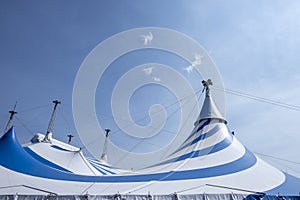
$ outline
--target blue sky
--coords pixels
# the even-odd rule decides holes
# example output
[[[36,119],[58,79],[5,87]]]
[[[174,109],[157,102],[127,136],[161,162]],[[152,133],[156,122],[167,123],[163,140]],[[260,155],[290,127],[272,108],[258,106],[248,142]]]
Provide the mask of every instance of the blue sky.
[[[22,142],[28,141],[35,132],[45,132],[52,108],[51,101],[57,99],[62,101],[55,126],[56,138],[66,140],[66,134],[71,133],[76,135],[72,114],[72,91],[77,72],[82,62],[93,48],[109,37],[126,30],[143,27],[159,27],[173,29],[191,37],[205,48],[218,67],[226,88],[243,92],[290,104],[299,105],[300,61],[299,53],[300,49],[300,3],[295,1],[211,1],[126,1],[0,1],[0,77],[1,83],[0,126],[3,131],[8,118],[8,112],[18,100],[17,110],[19,112],[15,121],[16,130]],[[227,93],[227,119],[230,129],[235,131],[237,137],[252,151],[291,160],[300,163],[298,121],[300,112],[232,95]],[[299,165],[291,165],[287,163],[279,163],[283,170],[299,175]],[[139,58],[135,65],[153,61],[157,62],[161,61],[154,51],[144,60]],[[154,101],[148,98],[145,108],[132,106],[133,111],[146,115],[145,111]],[[120,71],[114,70],[103,80],[115,79]],[[97,98],[97,110],[105,103],[98,93]],[[144,94],[139,90],[134,98],[142,98]],[[178,66],[185,65],[184,61],[174,59]],[[80,145],[79,137],[74,137],[74,144]],[[102,90],[107,91],[112,81]],[[174,95],[161,95],[173,99]],[[273,159],[262,157],[273,163]],[[147,123],[147,119],[138,123]],[[162,60],[169,58],[167,54]],[[115,62],[122,62],[123,58]],[[130,64],[129,60],[124,63]]]

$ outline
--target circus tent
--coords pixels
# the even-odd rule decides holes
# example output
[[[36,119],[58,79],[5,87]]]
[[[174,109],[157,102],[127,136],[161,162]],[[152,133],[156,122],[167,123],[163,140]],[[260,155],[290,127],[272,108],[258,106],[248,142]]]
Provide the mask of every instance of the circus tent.
[[[134,171],[120,169],[110,165],[104,161],[85,157],[81,149],[54,139],[44,141],[45,136],[41,134],[37,135],[29,144],[21,145],[18,140],[13,127],[8,130],[0,139],[0,196],[23,195],[69,195],[73,196],[90,195],[100,195],[104,200],[108,196],[120,198],[134,199],[148,199],[152,198],[161,199],[183,198],[190,199],[201,199],[208,197],[215,199],[242,199],[256,195],[260,197],[278,198],[277,194],[290,198],[299,198],[300,186],[300,179],[283,172],[263,161],[241,144],[235,136],[228,129],[226,120],[218,110],[210,93],[209,86],[204,84],[206,91],[205,99],[199,117],[195,120],[194,129],[178,148],[162,161],[152,166]]]

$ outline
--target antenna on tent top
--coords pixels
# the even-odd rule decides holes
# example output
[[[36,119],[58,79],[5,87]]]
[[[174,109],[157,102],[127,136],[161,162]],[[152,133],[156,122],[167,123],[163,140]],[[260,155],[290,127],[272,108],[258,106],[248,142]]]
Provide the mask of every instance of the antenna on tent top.
[[[105,161],[106,163],[107,161],[107,153],[106,155],[107,151],[107,143],[109,132],[111,132],[111,130],[109,129],[105,129],[106,135],[105,136],[105,140],[103,150],[103,152],[101,156],[101,160]]]
[[[74,136],[70,134],[67,135],[68,139],[68,144],[70,144],[72,139]]]
[[[210,86],[214,85],[213,84],[211,80],[211,79],[206,80],[208,81],[203,80],[202,83],[204,87],[202,92],[203,92],[205,88],[206,91],[206,96],[210,96]]]
[[[15,114],[17,114],[17,112],[15,111],[17,103],[17,100],[13,108],[13,110],[9,111],[10,115],[9,120],[4,131],[4,135],[12,126],[12,121]]]
[[[52,137],[52,133],[54,125],[55,118],[56,112],[56,111],[58,104],[61,104],[61,102],[57,100],[55,100],[53,101],[54,105],[53,111],[52,113],[48,127],[47,132],[43,140],[43,142],[50,142],[51,144]]]

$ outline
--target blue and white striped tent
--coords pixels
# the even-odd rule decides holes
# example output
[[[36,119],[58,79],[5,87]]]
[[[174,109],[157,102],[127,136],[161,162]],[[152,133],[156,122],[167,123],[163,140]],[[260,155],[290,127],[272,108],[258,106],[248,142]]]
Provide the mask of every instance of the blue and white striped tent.
[[[246,197],[259,197],[278,198],[278,196],[268,196],[281,194],[288,198],[299,198],[300,186],[300,179],[283,172],[268,164],[246,149],[227,128],[226,121],[216,107],[210,94],[207,91],[202,109],[192,132],[183,142],[181,146],[164,160],[153,166],[135,171],[117,169],[103,161],[86,158],[80,149],[65,143],[52,139],[52,143],[39,141],[24,145],[19,144],[13,127],[0,139],[0,192],[1,196],[12,195],[44,195],[48,194],[67,195],[102,195],[103,198],[112,197],[132,199],[148,199],[152,198],[161,199],[181,198],[190,199],[202,199],[208,197],[215,199],[242,199]],[[37,135],[36,138],[43,138],[45,135]]]

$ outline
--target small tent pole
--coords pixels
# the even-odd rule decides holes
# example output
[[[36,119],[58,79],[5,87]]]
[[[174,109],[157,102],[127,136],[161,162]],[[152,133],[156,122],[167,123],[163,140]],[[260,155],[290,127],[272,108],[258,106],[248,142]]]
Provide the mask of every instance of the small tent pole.
[[[103,152],[101,156],[101,160],[105,161],[106,163],[107,161],[107,143],[109,132],[112,130],[108,129],[105,129],[106,135],[105,136],[105,140],[103,150]]]
[[[52,133],[54,125],[55,118],[56,114],[56,111],[58,104],[61,104],[61,102],[57,100],[55,100],[53,101],[54,105],[53,111],[52,113],[48,127],[47,132],[43,141],[44,142],[51,142],[52,137]]]

